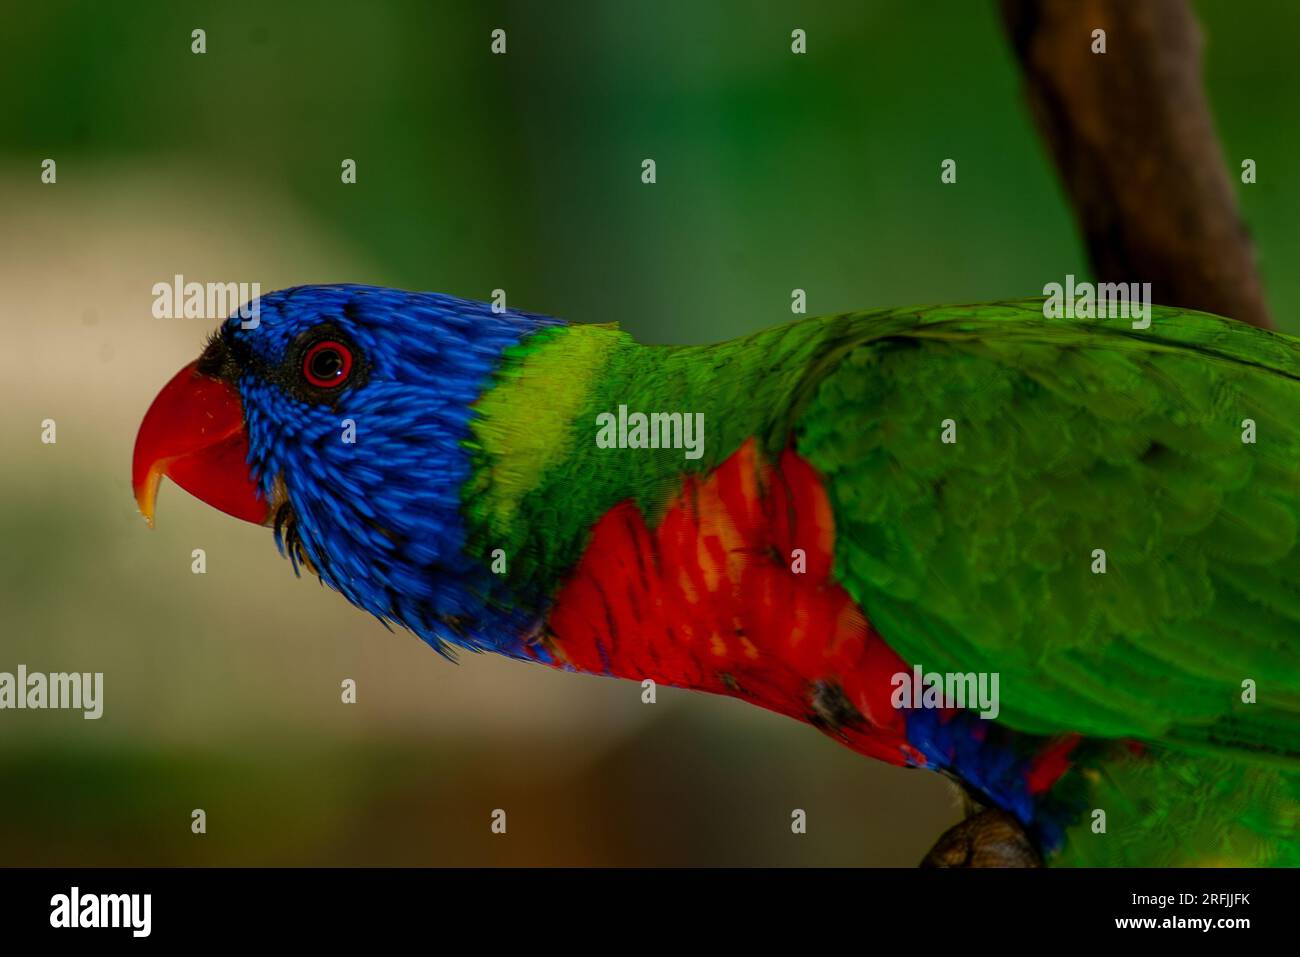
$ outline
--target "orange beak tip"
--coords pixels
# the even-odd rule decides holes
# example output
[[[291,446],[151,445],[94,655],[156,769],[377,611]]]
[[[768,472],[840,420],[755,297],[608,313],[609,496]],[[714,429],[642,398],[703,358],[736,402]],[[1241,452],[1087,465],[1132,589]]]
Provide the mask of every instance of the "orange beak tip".
[[[155,514],[156,500],[162,477],[162,470],[157,464],[149,469],[142,482],[135,483],[134,494],[139,511],[150,529],[155,527]]]

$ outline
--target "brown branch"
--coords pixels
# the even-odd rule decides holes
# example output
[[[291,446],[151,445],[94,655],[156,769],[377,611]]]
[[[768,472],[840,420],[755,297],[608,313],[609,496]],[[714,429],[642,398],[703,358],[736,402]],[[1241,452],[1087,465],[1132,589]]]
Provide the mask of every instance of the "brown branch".
[[[1023,71],[1029,103],[1072,201],[1098,282],[1150,282],[1156,303],[1210,311],[1263,327],[1271,327],[1250,240],[1241,221],[1201,80],[1201,34],[1186,0],[1001,0],[1003,20]],[[1106,53],[1092,53],[1094,29],[1106,30]]]

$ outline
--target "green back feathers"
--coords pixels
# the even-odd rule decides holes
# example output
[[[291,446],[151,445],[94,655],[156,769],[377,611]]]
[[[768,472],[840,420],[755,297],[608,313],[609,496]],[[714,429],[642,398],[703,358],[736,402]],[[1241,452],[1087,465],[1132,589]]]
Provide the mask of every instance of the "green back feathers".
[[[1136,737],[1291,764],[1300,752],[1300,629],[1300,343],[1234,322],[1182,311],[1155,308],[1152,328],[1141,333],[1122,323],[1047,320],[1034,302],[891,313],[861,321],[876,331],[825,379],[800,427],[799,447],[828,481],[837,520],[837,573],[891,645],[908,660],[942,671],[999,671],[1003,721],[1024,731]],[[1258,703],[1242,702],[1246,681],[1258,687]],[[940,441],[946,421],[956,442]]]

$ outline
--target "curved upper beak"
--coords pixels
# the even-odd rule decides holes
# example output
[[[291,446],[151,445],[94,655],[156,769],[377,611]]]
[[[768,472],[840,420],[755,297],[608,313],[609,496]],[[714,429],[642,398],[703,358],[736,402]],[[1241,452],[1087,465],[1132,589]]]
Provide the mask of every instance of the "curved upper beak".
[[[232,516],[259,524],[267,524],[270,508],[253,479],[248,463],[248,441],[244,426],[242,405],[237,390],[225,381],[198,372],[197,361],[184,367],[164,386],[147,411],[137,434],[133,457],[133,486],[137,503],[146,520],[152,526],[157,492],[164,474],[199,499]]]

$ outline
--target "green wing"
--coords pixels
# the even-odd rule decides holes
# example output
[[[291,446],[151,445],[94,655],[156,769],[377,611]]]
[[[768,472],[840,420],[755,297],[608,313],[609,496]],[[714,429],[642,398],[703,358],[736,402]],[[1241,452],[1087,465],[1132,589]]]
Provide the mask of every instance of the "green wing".
[[[937,671],[999,672],[1003,722],[1022,730],[1146,738],[1291,762],[1300,750],[1300,341],[1204,314],[1155,307],[1150,330],[1132,330],[1129,320],[1048,320],[1037,301],[852,316],[843,358],[821,382],[798,422],[798,446],[826,478],[837,522],[836,572],[890,645],[909,661]],[[1247,680],[1257,686],[1257,704],[1242,701]],[[955,427],[955,444],[941,442],[946,419]]]

